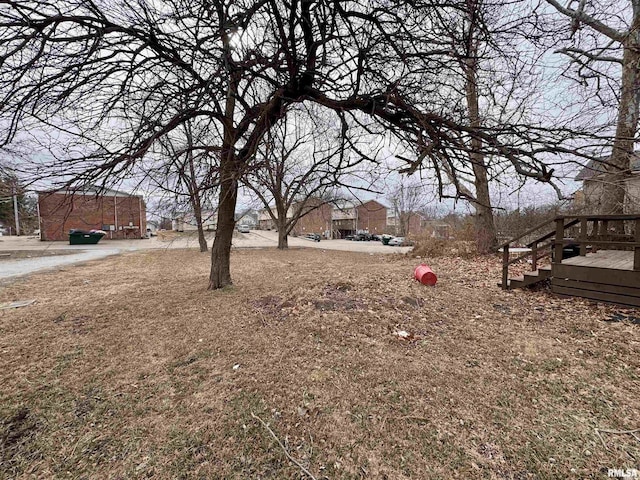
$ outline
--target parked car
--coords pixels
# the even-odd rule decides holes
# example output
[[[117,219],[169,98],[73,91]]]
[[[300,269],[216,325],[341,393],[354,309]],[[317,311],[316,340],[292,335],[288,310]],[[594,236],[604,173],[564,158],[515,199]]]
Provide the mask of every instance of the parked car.
[[[390,239],[388,243],[388,245],[393,246],[413,246],[414,242],[405,238],[406,237],[395,237],[391,239]]]
[[[353,235],[347,235],[343,238],[346,240],[348,240],[353,241],[355,236]]]
[[[237,227],[237,231],[240,233],[250,233],[250,229],[248,225],[244,224],[242,224]]]

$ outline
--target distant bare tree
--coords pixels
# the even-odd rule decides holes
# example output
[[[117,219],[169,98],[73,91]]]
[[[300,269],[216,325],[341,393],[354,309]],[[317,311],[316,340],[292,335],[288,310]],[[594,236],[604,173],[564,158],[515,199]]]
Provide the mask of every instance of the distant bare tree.
[[[400,236],[406,236],[412,233],[418,233],[410,231],[411,219],[422,216],[422,212],[428,207],[430,200],[425,192],[425,188],[422,182],[408,178],[402,178],[391,186],[386,198],[390,204],[395,217],[396,227],[396,234]]]
[[[449,49],[449,54],[456,64],[459,74],[457,78],[451,81],[460,98],[459,103],[466,107],[459,113],[461,121],[465,121],[475,129],[494,128],[499,125],[520,125],[533,109],[535,99],[538,95],[536,78],[530,73],[535,57],[521,46],[528,34],[525,24],[529,21],[526,1],[518,0],[507,2],[496,2],[484,0],[464,0],[459,10],[451,14],[448,22],[442,22],[443,38]],[[456,195],[468,201],[474,209],[475,240],[478,253],[494,252],[497,245],[497,235],[489,183],[501,176],[509,178],[509,165],[505,165],[502,158],[488,155],[480,137],[474,137],[469,140],[469,162],[461,164],[443,159],[441,170],[455,187]]]
[[[617,110],[617,119],[611,154],[607,161],[601,165],[605,172],[603,183],[602,213],[611,214],[624,214],[625,180],[630,173],[632,157],[635,149],[640,103],[640,29],[640,3],[636,0],[612,2],[601,2],[597,0],[568,2],[565,6],[555,0],[545,0],[568,20],[565,29],[570,35],[567,45],[557,51],[568,56],[577,68],[577,73],[581,82],[592,80],[597,82],[604,81],[609,72],[604,72],[598,65],[618,65],[621,69]]]
[[[340,132],[325,121],[318,109],[308,109],[298,108],[291,111],[287,119],[271,129],[262,145],[258,150],[251,172],[245,179],[245,186],[259,198],[278,230],[278,249],[288,249],[288,237],[298,222],[303,217],[335,200],[336,193],[349,173],[353,173],[353,169],[365,160],[361,157],[352,158],[340,143]]]
[[[212,155],[205,149],[198,148],[207,144],[208,123],[198,125],[192,120],[185,122],[171,133],[160,140],[160,150],[158,156],[152,156],[152,163],[144,166],[145,176],[151,178],[156,186],[172,196],[174,200],[184,196],[187,200],[188,209],[193,213],[198,234],[199,247],[201,252],[208,252],[208,246],[204,231],[203,202],[211,206],[211,199],[216,192],[218,184],[218,172],[217,157]]]

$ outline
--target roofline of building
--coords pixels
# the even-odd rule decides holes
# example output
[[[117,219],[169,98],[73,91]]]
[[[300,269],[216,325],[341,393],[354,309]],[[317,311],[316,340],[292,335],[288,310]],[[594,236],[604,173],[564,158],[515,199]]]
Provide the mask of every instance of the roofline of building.
[[[133,197],[143,199],[144,195],[139,195],[108,188],[103,188],[99,186],[92,185],[87,187],[83,187],[63,188],[47,190],[37,190],[38,195],[42,194],[45,195],[57,194],[72,195],[84,195],[103,196],[128,197],[126,198]]]

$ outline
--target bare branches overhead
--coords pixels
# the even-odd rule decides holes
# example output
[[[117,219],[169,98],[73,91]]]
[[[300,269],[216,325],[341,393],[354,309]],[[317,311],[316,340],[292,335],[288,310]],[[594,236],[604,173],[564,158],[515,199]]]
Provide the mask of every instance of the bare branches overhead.
[[[342,133],[342,148],[360,157],[375,160],[375,154],[353,140],[363,134],[403,146],[406,172],[431,168],[441,180],[440,167],[445,160],[455,173],[472,171],[471,153],[485,155],[502,162],[506,171],[547,183],[555,171],[548,164],[548,155],[557,153],[565,139],[575,143],[561,148],[586,157],[590,153],[576,148],[575,138],[582,134],[565,126],[513,118],[500,123],[469,124],[460,105],[465,86],[459,82],[460,56],[450,54],[455,46],[442,35],[452,23],[469,18],[469,0],[347,0],[141,0],[134,2],[123,0],[19,0],[0,4],[0,105],[0,146],[9,144],[27,132],[47,141],[55,159],[31,165],[34,176],[56,175],[68,184],[78,178],[95,180],[127,176],[167,137],[189,122],[205,120],[211,127],[206,143],[189,147],[214,153],[218,158],[216,179],[220,188],[218,231],[213,250],[212,289],[230,283],[228,260],[239,183],[248,172],[267,135],[297,104],[314,103],[334,112]],[[478,33],[488,32],[482,17],[471,17]]]

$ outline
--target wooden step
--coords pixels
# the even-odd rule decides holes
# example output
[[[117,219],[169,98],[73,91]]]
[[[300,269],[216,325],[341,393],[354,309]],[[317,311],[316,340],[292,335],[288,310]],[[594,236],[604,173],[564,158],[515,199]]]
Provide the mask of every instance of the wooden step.
[[[551,276],[551,269],[550,265],[545,267],[540,267],[537,271],[526,272],[522,275],[518,277],[514,277],[509,279],[507,285],[507,289],[521,288],[527,286],[535,284],[548,278]]]

